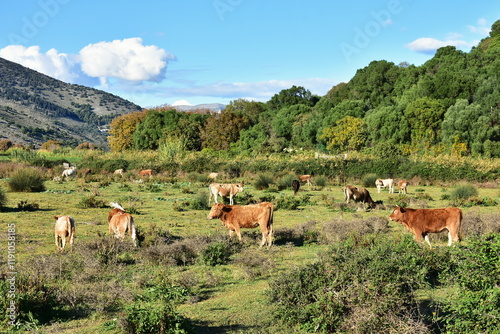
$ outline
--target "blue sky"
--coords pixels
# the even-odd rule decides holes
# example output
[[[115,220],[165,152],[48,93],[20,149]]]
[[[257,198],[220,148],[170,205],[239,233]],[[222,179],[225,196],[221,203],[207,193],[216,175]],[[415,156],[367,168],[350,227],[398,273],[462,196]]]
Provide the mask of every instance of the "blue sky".
[[[322,97],[333,85],[350,80],[356,72],[374,60],[386,60],[398,64],[405,61],[419,66],[432,57],[438,46],[453,45],[467,52],[488,34],[492,24],[500,18],[500,2],[488,0],[467,1],[365,0],[355,1],[337,0],[279,1],[265,0],[196,0],[174,1],[170,0],[118,1],[74,0],[23,0],[19,1],[3,1],[0,17],[0,56],[64,81],[93,87],[107,91],[146,107],[170,104],[228,103],[239,98],[266,102],[279,91],[298,85]]]

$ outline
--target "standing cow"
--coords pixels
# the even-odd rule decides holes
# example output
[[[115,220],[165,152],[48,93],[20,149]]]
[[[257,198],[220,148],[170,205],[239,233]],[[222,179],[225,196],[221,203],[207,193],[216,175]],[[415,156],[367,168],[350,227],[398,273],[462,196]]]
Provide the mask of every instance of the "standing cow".
[[[421,241],[423,236],[430,248],[432,248],[428,234],[431,233],[438,233],[446,229],[448,230],[448,246],[451,246],[453,241],[459,241],[462,239],[461,232],[461,223],[463,215],[462,210],[456,207],[437,209],[418,209],[404,208],[397,206],[393,211],[389,217],[389,220],[397,222],[405,226],[407,230],[413,233],[417,241]]]
[[[239,192],[243,192],[244,189],[243,184],[227,184],[213,183],[209,185],[209,197],[208,204],[210,205],[211,198],[213,197],[216,204],[218,202],[218,196],[225,197],[229,197],[231,206],[234,204],[234,198]]]
[[[377,186],[378,193],[380,193],[382,188],[386,188],[387,187],[389,191],[389,193],[394,193],[394,180],[392,179],[377,179],[375,182],[376,188]]]
[[[399,182],[398,180],[398,185],[399,193],[407,194],[407,188],[409,184],[410,183],[406,180],[400,180]]]
[[[74,166],[72,166],[67,169],[64,170],[61,177],[63,178],[61,179],[66,179],[71,178],[73,179],[76,175],[76,167]]]
[[[301,182],[305,183],[309,186],[311,186],[312,185],[311,180],[312,180],[312,176],[310,175],[299,175],[298,178]]]
[[[237,205],[225,205],[221,203],[217,203],[213,205],[207,217],[209,219],[219,218],[224,226],[228,228],[230,237],[231,237],[235,231],[240,242],[242,243],[241,228],[254,228],[260,225],[262,234],[262,240],[260,244],[260,248],[266,244],[267,244],[268,248],[272,245],[273,231],[273,204],[268,202],[262,202],[264,203],[243,206]]]
[[[69,216],[58,215],[54,217],[56,221],[55,224],[55,243],[59,252],[63,251],[67,241],[70,245],[72,251],[73,246],[75,231],[75,222],[73,218]]]
[[[116,238],[117,238],[123,241],[127,232],[129,233],[132,240],[133,240],[134,246],[137,246],[137,241],[136,230],[134,220],[132,216],[128,213],[126,213],[125,209],[117,203],[111,202],[110,206],[114,208],[108,213],[108,218],[109,230],[110,234],[114,234]]]

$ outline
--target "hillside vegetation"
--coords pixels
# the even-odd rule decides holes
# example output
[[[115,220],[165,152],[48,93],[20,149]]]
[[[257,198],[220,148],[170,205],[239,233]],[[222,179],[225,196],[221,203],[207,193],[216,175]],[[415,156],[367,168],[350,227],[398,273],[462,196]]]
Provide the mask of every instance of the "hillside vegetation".
[[[7,139],[17,144],[31,145],[38,147],[47,140],[56,140],[74,146],[83,142],[90,142],[96,145],[105,145],[107,133],[100,131],[98,127],[108,125],[114,117],[135,111],[140,110],[139,106],[117,96],[85,86],[70,84],[52,78],[7,60],[0,58],[0,121],[0,139]]]

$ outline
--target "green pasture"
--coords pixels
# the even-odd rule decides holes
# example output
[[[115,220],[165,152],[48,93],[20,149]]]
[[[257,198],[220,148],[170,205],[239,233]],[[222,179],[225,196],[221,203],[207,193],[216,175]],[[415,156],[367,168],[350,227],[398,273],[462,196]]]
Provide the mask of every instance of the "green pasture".
[[[202,210],[191,209],[182,205],[200,198],[208,199],[208,183],[179,180],[167,182],[161,177],[153,177],[141,183],[135,178],[125,180],[115,176],[98,176],[93,181],[80,178],[63,182],[45,181],[46,191],[37,193],[6,192],[7,202],[0,215],[0,219],[5,230],[8,224],[16,224],[16,259],[20,268],[31,260],[39,258],[51,260],[82,255],[82,245],[108,234],[107,217],[110,201],[118,202],[127,209],[133,209],[135,222],[148,245],[150,235],[162,231],[176,238],[202,236],[228,238],[228,233],[218,220],[207,220],[209,205]],[[319,253],[327,249],[328,245],[314,242],[299,245],[292,242],[278,242],[270,249],[257,249],[259,234],[257,230],[244,230],[244,249],[234,257],[240,257],[238,261],[213,267],[200,264],[173,266],[150,263],[137,255],[138,250],[131,250],[129,255],[135,259],[132,264],[119,266],[119,272],[109,272],[106,268],[96,269],[95,276],[104,275],[112,282],[114,274],[129,293],[141,293],[145,283],[161,277],[188,283],[202,297],[180,304],[178,311],[193,323],[197,333],[302,333],[299,329],[285,327],[274,319],[269,301],[269,280],[277,275],[316,261]],[[375,187],[368,188],[374,200],[382,203],[376,209],[367,210],[360,204],[344,205],[342,187],[330,179],[324,187],[302,185],[297,197],[310,198],[296,210],[279,209],[275,212],[274,227],[276,235],[286,230],[296,230],[308,224],[319,230],[327,222],[340,219],[344,224],[373,217],[386,220],[395,204],[404,200],[416,207],[436,208],[450,206],[450,199],[444,199],[453,189],[454,184],[432,185],[411,185],[406,196],[388,193],[386,189],[379,193]],[[72,317],[49,324],[35,325],[38,333],[118,333],[117,324],[120,314],[120,308],[103,312],[96,312],[84,317]],[[73,253],[58,254],[54,243],[53,228],[55,215],[71,215],[76,221],[76,239]],[[250,179],[228,181],[245,181],[245,192],[236,196],[236,202],[243,196],[285,198],[294,197],[291,189],[271,192],[254,188]],[[465,222],[472,223],[466,217],[498,214],[498,205],[463,207]],[[500,189],[490,184],[475,184],[479,198],[487,198],[500,203]],[[386,233],[401,235],[409,233],[401,226],[390,221]],[[431,241],[435,247],[445,247],[447,236],[432,235]],[[94,208],[85,208],[81,205],[91,197],[105,206]],[[254,258],[269,265],[257,268],[244,257]],[[39,209],[23,211],[21,203],[37,205]],[[8,177],[0,181],[0,186],[7,190]],[[6,244],[6,234],[2,233],[2,244]],[[85,283],[85,289],[93,289],[92,284]],[[1,259],[5,263],[5,255],[0,253]],[[104,286],[95,286],[102,290],[106,293]]]

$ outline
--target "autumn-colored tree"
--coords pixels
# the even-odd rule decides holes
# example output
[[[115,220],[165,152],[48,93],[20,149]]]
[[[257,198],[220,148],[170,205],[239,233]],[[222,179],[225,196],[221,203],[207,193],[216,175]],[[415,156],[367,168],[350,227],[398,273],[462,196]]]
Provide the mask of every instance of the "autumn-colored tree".
[[[12,147],[14,145],[11,140],[5,139],[1,139],[0,142],[0,151],[5,151]]]
[[[216,150],[224,150],[229,148],[231,143],[236,142],[239,138],[239,133],[242,129],[246,129],[250,125],[249,118],[224,110],[219,114],[212,114],[206,121],[205,125],[202,129],[201,127],[200,136],[203,142],[202,145],[203,148],[210,148]]]
[[[109,146],[112,151],[117,152],[128,149],[132,148],[133,142],[133,138],[132,136],[138,126],[147,115],[147,111],[140,111],[127,114],[117,117],[111,122],[110,127],[108,139]]]
[[[358,150],[364,146],[367,137],[366,126],[365,122],[361,119],[350,116],[347,116],[336,122],[336,125],[332,127],[324,129],[320,139],[325,140],[327,144],[327,149],[336,152],[341,152],[351,150]]]
[[[49,151],[53,151],[56,149],[60,148],[62,145],[62,143],[58,141],[54,140],[49,140],[47,141],[41,145],[41,149],[47,150]]]

